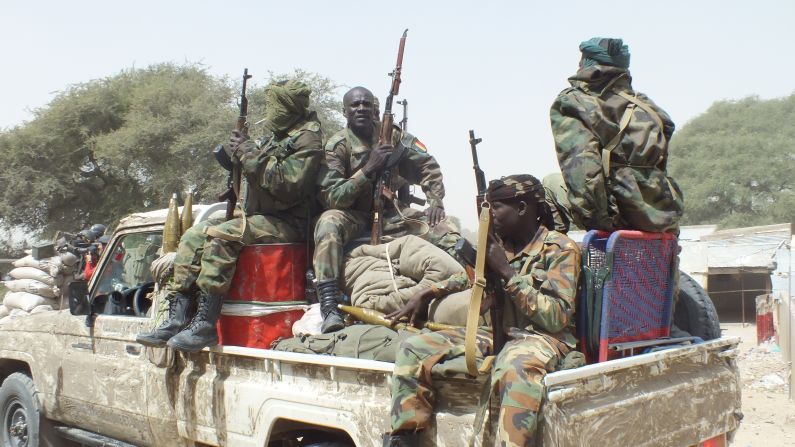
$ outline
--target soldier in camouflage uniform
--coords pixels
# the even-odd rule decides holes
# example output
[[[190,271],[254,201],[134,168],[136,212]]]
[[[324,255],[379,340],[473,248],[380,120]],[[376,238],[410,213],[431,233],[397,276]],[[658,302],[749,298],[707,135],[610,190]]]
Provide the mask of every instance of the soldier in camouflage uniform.
[[[315,248],[313,263],[318,283],[317,287],[324,321],[322,331],[326,333],[341,329],[344,325],[341,313],[336,307],[340,299],[339,281],[342,270],[344,246],[356,238],[366,236],[371,226],[371,214],[375,181],[378,174],[385,166],[394,148],[401,144],[407,149],[393,170],[398,172],[392,186],[395,191],[405,184],[420,184],[427,198],[428,206],[424,214],[400,204],[390,204],[385,199],[384,233],[395,237],[409,233],[427,233],[422,236],[450,253],[460,236],[457,228],[446,218],[442,200],[445,194],[440,167],[435,159],[416,138],[396,127],[392,144],[377,147],[381,123],[373,118],[377,115],[373,93],[362,87],[355,87],[345,94],[343,100],[343,113],[347,121],[347,126],[329,139],[325,148],[325,159],[319,178],[319,200],[326,210],[317,221],[314,234]]]
[[[666,175],[668,144],[674,131],[674,125],[668,114],[643,94],[633,90],[629,70],[629,51],[620,39],[593,38],[580,44],[582,55],[579,71],[569,79],[571,86],[560,93],[551,108],[551,122],[560,168],[567,187],[573,220],[579,227],[609,231],[631,229],[653,232],[678,232],[678,224],[683,212],[683,200],[682,193],[675,181]]]
[[[529,175],[517,175],[490,182],[485,198],[491,205],[495,233],[503,240],[501,245],[492,233],[489,241],[487,263],[490,270],[501,277],[506,299],[503,325],[511,339],[499,353],[493,353],[491,335],[482,329],[478,332],[477,347],[481,359],[497,354],[490,382],[500,398],[496,446],[520,446],[533,445],[538,412],[541,405],[544,375],[563,366],[580,366],[582,355],[573,350],[576,344],[574,326],[575,297],[581,258],[578,246],[566,236],[551,229],[554,225],[541,182]],[[404,341],[398,350],[392,383],[391,446],[416,446],[416,432],[427,428],[432,416],[435,391],[431,382],[431,369],[435,364],[463,357],[465,329],[418,334]]]
[[[264,124],[273,135],[265,141],[252,142],[236,132],[224,149],[239,169],[244,180],[242,190],[243,214],[229,221],[212,220],[195,225],[181,237],[175,261],[173,278],[168,286],[174,293],[170,294],[169,317],[151,333],[139,334],[138,342],[151,346],[169,346],[182,351],[193,352],[218,343],[216,325],[224,296],[230,287],[240,251],[246,244],[305,241],[310,202],[314,194],[314,186],[323,154],[320,124],[315,113],[308,111],[310,88],[297,80],[270,84],[266,89],[266,113]],[[191,321],[191,306],[198,295],[198,309]]]

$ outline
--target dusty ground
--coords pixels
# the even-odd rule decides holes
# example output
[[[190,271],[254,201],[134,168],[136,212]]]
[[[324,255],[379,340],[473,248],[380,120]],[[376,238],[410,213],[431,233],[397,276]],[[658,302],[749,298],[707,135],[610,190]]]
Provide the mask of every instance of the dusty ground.
[[[795,403],[789,400],[788,369],[782,358],[779,348],[773,342],[756,346],[756,325],[743,326],[739,323],[726,323],[721,325],[725,336],[738,336],[742,338],[738,360],[743,383],[742,410],[745,416],[732,445],[738,447],[774,447],[795,446]]]

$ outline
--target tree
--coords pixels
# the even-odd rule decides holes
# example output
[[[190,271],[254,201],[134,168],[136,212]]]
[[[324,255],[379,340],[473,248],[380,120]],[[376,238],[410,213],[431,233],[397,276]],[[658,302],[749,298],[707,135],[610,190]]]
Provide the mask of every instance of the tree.
[[[727,228],[775,223],[792,222],[795,217],[795,181],[792,174],[795,169],[795,94],[786,98],[767,100],[751,97],[736,101],[721,101],[714,104],[703,114],[688,123],[676,133],[671,143],[669,172],[679,183],[685,196],[685,212],[683,224],[718,224]]]
[[[49,232],[58,229],[71,231],[99,222],[111,225],[130,212],[164,208],[173,192],[194,189],[197,202],[213,202],[225,186],[225,173],[211,156],[211,148],[228,138],[237,115],[238,80],[212,77],[205,67],[195,64],[179,65],[164,63],[141,69],[127,69],[111,77],[71,86],[58,94],[47,106],[35,111],[31,121],[0,134],[0,150],[4,155],[4,164],[0,166],[0,182],[6,191],[0,198],[0,227]],[[342,107],[332,99],[335,83],[318,75],[296,70],[295,76],[302,77],[317,89],[320,116],[327,128],[340,128],[339,120],[333,113]],[[251,117],[262,116],[262,86],[251,90]]]

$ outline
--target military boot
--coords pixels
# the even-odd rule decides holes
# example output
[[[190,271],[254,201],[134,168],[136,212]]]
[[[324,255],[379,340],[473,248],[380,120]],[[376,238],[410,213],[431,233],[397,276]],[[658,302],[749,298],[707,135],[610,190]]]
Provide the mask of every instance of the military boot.
[[[327,280],[317,283],[317,289],[323,323],[321,329],[322,333],[334,332],[344,328],[344,321],[342,313],[337,307],[340,300],[340,292],[337,280]]]
[[[219,295],[214,295],[201,292],[199,296],[198,308],[196,314],[193,318],[188,326],[182,331],[174,336],[168,341],[167,345],[173,349],[185,352],[197,352],[206,347],[216,346],[218,342],[216,323],[220,313],[223,301],[223,297]]]
[[[408,432],[403,431],[392,434],[385,439],[384,447],[419,447],[418,436],[416,432]]]
[[[182,293],[178,292],[167,298],[169,302],[167,318],[156,328],[151,332],[137,334],[136,341],[144,346],[157,347],[165,347],[168,340],[181,331],[188,325],[195,310],[195,300]]]

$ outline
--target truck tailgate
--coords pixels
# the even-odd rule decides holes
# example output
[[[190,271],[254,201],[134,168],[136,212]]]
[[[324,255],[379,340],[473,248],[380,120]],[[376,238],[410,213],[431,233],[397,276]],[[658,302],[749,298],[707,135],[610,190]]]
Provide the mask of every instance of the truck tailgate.
[[[698,345],[647,354],[591,365],[573,370],[558,372],[545,377],[546,398],[540,423],[540,433],[545,447],[596,445],[629,446],[690,446],[723,433],[733,432],[738,426],[741,418],[741,384],[735,359],[739,338],[723,338]]]

